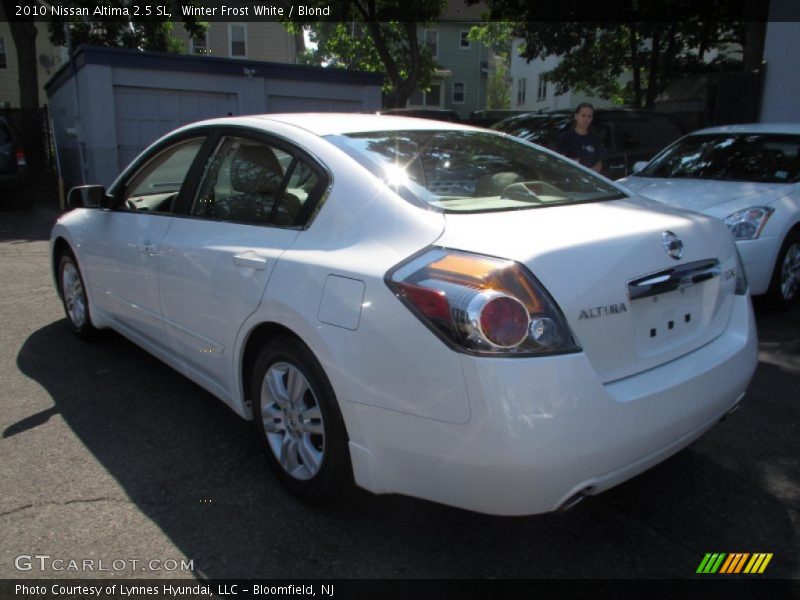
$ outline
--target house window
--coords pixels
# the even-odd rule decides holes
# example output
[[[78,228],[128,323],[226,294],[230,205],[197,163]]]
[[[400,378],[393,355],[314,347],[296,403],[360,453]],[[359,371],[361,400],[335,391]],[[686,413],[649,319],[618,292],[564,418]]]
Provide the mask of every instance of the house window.
[[[229,25],[230,43],[230,57],[247,57],[246,40],[246,25],[243,23],[232,23]]]
[[[525,103],[526,89],[526,78],[522,78],[518,80],[517,93],[517,104],[520,105]]]
[[[432,57],[438,57],[438,30],[432,29],[425,29],[425,43]]]
[[[465,84],[460,82],[453,82],[453,103],[464,103],[465,91]]]
[[[542,100],[546,98],[547,92],[547,84],[540,74],[538,78],[538,83],[537,100]]]
[[[7,63],[7,58],[5,41],[4,37],[0,37],[0,69],[7,69],[8,64]]]
[[[460,33],[460,48],[465,49],[469,49],[470,47],[469,31],[462,30]]]
[[[210,54],[210,50],[208,47],[208,31],[198,35],[190,37],[190,50],[191,54],[203,55]]]

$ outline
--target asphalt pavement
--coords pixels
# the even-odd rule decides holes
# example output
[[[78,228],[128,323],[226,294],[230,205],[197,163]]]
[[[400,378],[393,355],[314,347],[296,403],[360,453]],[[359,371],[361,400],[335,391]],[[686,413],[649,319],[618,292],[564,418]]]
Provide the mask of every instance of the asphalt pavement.
[[[773,553],[763,578],[800,578],[800,306],[782,314],[757,310],[760,345],[759,366],[742,407],[685,450],[638,477],[562,513],[519,518],[490,517],[406,497],[359,494],[346,504],[323,508],[302,505],[289,496],[268,471],[250,425],[202,389],[115,333],[90,343],[75,338],[68,329],[50,277],[48,234],[58,212],[42,204],[30,210],[0,209],[0,307],[0,578],[112,577],[291,578],[693,578],[706,552]],[[69,570],[70,561],[87,561],[94,569]]]

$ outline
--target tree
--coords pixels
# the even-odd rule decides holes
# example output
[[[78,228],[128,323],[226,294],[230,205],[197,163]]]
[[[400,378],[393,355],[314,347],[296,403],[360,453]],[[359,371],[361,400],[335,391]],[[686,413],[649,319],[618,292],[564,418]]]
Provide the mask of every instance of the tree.
[[[507,22],[487,22],[480,25],[472,26],[469,33],[469,39],[481,43],[490,49],[495,56],[494,69],[490,72],[487,82],[487,109],[509,109],[511,102],[511,79],[509,70],[513,36],[516,23]]]
[[[49,23],[49,34],[51,42],[56,45],[67,46],[67,26],[69,30],[71,48],[76,48],[82,44],[126,48],[147,51],[179,52],[183,50],[183,43],[173,35],[174,23],[152,12],[148,17],[146,10],[152,11],[152,4],[146,0],[103,0],[102,4],[109,8],[126,9],[127,15],[103,17],[99,21],[92,17],[73,16],[69,17],[53,16]],[[164,0],[160,3],[169,7],[172,15],[181,15],[183,27],[192,36],[201,34],[207,29],[207,23],[200,21],[197,17],[181,14],[180,5],[195,4],[185,0]],[[98,0],[73,0],[70,5],[88,8],[90,13],[98,4]]]
[[[326,0],[314,0],[304,3],[312,10],[329,8],[331,14],[326,16],[326,21],[297,17],[283,23],[287,30],[296,33],[303,28],[309,28],[311,41],[317,43],[317,48],[306,53],[302,60],[307,63],[383,73],[386,79],[384,89],[389,107],[403,107],[417,87],[424,89],[429,83],[435,64],[429,51],[418,35],[418,26],[438,18],[447,0],[340,0],[333,2]]]
[[[525,44],[521,56],[529,60],[554,55],[563,57],[558,66],[544,75],[545,79],[556,84],[557,94],[574,89],[636,106],[652,107],[658,94],[676,79],[690,74],[721,69],[742,69],[742,61],[721,57],[706,63],[707,52],[731,44],[739,44],[746,49],[748,39],[756,39],[739,18],[744,14],[742,5],[721,0],[670,0],[661,4],[639,0],[610,0],[592,7],[577,4],[568,6],[524,0],[488,0],[492,20],[515,20],[514,35],[524,38]],[[766,4],[756,2],[747,13],[752,20],[765,15]],[[624,72],[632,77],[625,85],[618,82]],[[610,14],[617,20],[609,21]]]

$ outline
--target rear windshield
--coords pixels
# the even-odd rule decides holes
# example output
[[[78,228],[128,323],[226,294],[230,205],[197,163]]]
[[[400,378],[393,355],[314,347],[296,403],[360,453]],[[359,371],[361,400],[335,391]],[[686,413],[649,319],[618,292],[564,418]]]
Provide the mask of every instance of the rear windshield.
[[[382,181],[408,200],[447,212],[478,212],[512,210],[625,198],[624,193],[607,181],[578,167],[574,162],[548,153],[510,137],[488,132],[440,131],[389,131],[330,136],[325,138],[350,155]]]
[[[660,154],[637,176],[667,178],[687,178],[772,183],[792,183],[800,181],[800,136],[788,134],[711,134],[687,136]]]

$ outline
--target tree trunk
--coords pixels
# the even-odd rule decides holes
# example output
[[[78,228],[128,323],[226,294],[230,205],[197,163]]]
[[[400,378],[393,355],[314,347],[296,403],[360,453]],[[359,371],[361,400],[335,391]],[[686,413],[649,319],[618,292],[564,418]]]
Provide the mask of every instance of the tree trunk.
[[[633,23],[629,25],[630,32],[629,43],[633,81],[634,101],[634,106],[639,109],[642,105],[641,69],[639,62],[638,37],[637,31]]]
[[[34,173],[41,171],[44,161],[43,144],[39,108],[39,90],[36,42],[37,30],[33,20],[16,20],[9,21],[12,39],[16,50],[17,60],[20,109],[22,109],[21,122],[22,144],[29,167]],[[3,0],[4,16],[13,13],[13,3]]]
[[[36,45],[37,30],[33,20],[15,20],[8,21],[12,37],[16,49],[18,72],[18,78],[20,94],[20,107],[26,109],[39,107],[39,90]],[[3,5],[7,15],[9,10],[8,1],[4,0]]]
[[[745,44],[743,52],[743,67],[744,71],[748,72],[756,70],[760,67],[763,60],[763,54],[766,30],[766,22],[748,22],[746,26],[745,39]]]
[[[658,90],[659,63],[660,45],[660,29],[656,26],[653,31],[652,40],[652,47],[650,53],[648,80],[647,90],[645,102],[645,107],[651,110],[653,109]]]

